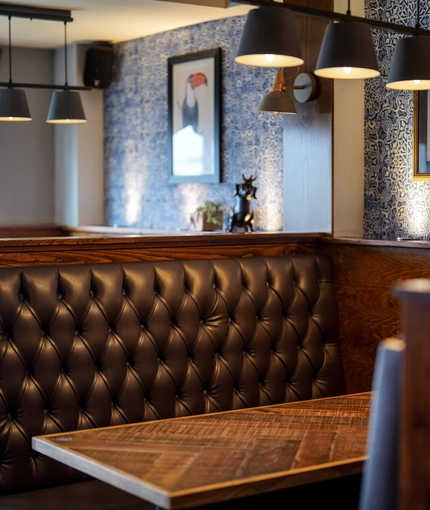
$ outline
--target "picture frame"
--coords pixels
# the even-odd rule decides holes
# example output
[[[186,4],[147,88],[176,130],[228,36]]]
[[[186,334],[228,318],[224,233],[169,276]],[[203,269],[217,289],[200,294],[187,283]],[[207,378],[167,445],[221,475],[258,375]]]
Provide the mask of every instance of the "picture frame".
[[[220,113],[221,109],[220,82],[221,48],[216,48],[168,58],[168,138],[170,171],[168,181],[171,184],[194,182],[209,183],[220,183]]]
[[[413,180],[430,180],[430,142],[429,137],[430,133],[429,124],[430,119],[428,93],[427,89],[422,91],[415,91],[413,104],[414,112],[413,122],[414,136],[414,147]]]

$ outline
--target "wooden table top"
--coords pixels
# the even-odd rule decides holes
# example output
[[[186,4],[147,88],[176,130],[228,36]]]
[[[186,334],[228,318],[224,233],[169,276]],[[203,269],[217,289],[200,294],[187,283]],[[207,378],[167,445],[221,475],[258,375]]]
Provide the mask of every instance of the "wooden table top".
[[[364,393],[225,412],[41,436],[33,438],[34,449],[68,465],[166,509],[174,509],[237,498],[361,472],[366,451],[368,423],[372,395]]]

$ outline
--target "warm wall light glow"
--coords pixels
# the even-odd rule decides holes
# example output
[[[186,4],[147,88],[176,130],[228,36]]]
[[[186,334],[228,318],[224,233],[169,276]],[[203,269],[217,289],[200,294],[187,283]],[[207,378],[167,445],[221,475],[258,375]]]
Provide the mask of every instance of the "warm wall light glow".
[[[282,230],[283,226],[283,220],[282,207],[278,207],[276,203],[272,203],[274,204],[269,204],[263,208],[258,209],[253,213],[257,213],[256,222],[256,226],[260,229],[264,231],[270,232],[274,232]]]
[[[134,175],[126,175],[126,192],[127,200],[125,206],[125,210],[126,222],[128,226],[134,225],[139,218],[141,210],[141,200],[142,200],[140,188],[138,184],[138,178]]]
[[[429,214],[428,207],[420,201],[413,203],[409,204],[407,210],[403,209],[399,212],[407,215],[408,237],[415,238],[420,238],[424,236],[428,233],[429,227]]]

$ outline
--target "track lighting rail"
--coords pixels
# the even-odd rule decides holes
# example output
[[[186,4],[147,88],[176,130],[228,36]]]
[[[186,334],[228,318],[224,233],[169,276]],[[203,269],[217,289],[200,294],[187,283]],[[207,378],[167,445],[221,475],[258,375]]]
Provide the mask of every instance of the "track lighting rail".
[[[0,3],[0,15],[5,16],[21,17],[21,18],[45,20],[54,21],[69,22],[73,21],[70,10],[48,8],[44,8],[28,6],[23,6],[11,4]]]
[[[48,89],[78,91],[85,91],[92,90],[92,87],[86,86],[76,86],[66,85],[44,84],[22,83],[13,82],[13,86],[17,88],[27,88]],[[0,87],[6,87],[10,86],[10,82],[0,82]]]
[[[374,28],[378,28],[387,31],[393,31],[399,33],[413,35],[421,35],[430,36],[430,31],[419,27],[414,27],[388,22],[345,14],[309,7],[299,5],[286,2],[282,3],[270,0],[271,1],[257,0],[234,0],[238,3],[251,5],[259,7],[281,7],[286,8],[296,13],[314,17],[324,18],[336,21],[354,21],[364,23]]]

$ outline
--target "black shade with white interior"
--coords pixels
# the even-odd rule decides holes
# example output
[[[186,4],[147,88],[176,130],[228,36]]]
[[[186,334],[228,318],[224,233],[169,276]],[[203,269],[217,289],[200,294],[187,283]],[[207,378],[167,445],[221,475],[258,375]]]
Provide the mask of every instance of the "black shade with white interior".
[[[398,90],[430,90],[430,36],[414,36],[401,39],[397,42],[392,63],[387,82],[387,88]]]
[[[335,79],[359,79],[374,78],[380,75],[378,68],[370,27],[364,23],[352,21],[350,22],[342,22],[331,24],[327,26],[314,73],[320,77]]]
[[[290,10],[279,7],[263,7],[252,10],[248,13],[235,61],[244,65],[264,67],[291,67],[300,65],[304,63],[301,53],[294,15]]]
[[[398,90],[430,90],[430,69],[429,65],[430,59],[430,35],[413,35],[415,36],[401,39],[397,42],[387,82],[387,88]],[[416,13],[417,11],[416,28],[420,28],[420,0],[417,0]]]
[[[11,16],[9,16],[9,43],[8,47],[9,57],[9,81],[6,88],[0,90],[0,121],[18,122],[23,121],[32,121],[26,97],[25,91],[20,89],[15,88],[12,79],[12,58],[11,35]]]
[[[65,75],[65,85],[63,90],[58,90],[53,92],[46,122],[54,124],[68,124],[85,123],[86,119],[79,92],[68,90],[67,71],[67,22],[64,22],[64,53]]]
[[[47,122],[54,123],[81,123],[86,121],[80,97],[76,90],[91,90],[91,86],[69,86],[67,82],[67,48],[66,23],[73,20],[70,10],[60,9],[55,9],[0,3],[0,16],[8,16],[9,20],[9,82],[0,82],[0,97],[0,121],[32,121],[27,102],[25,92],[22,88],[57,89],[53,94]],[[36,83],[17,83],[12,81],[11,17],[27,18],[31,20],[35,19],[51,21],[60,21],[64,23],[65,46],[65,85],[44,84]]]

